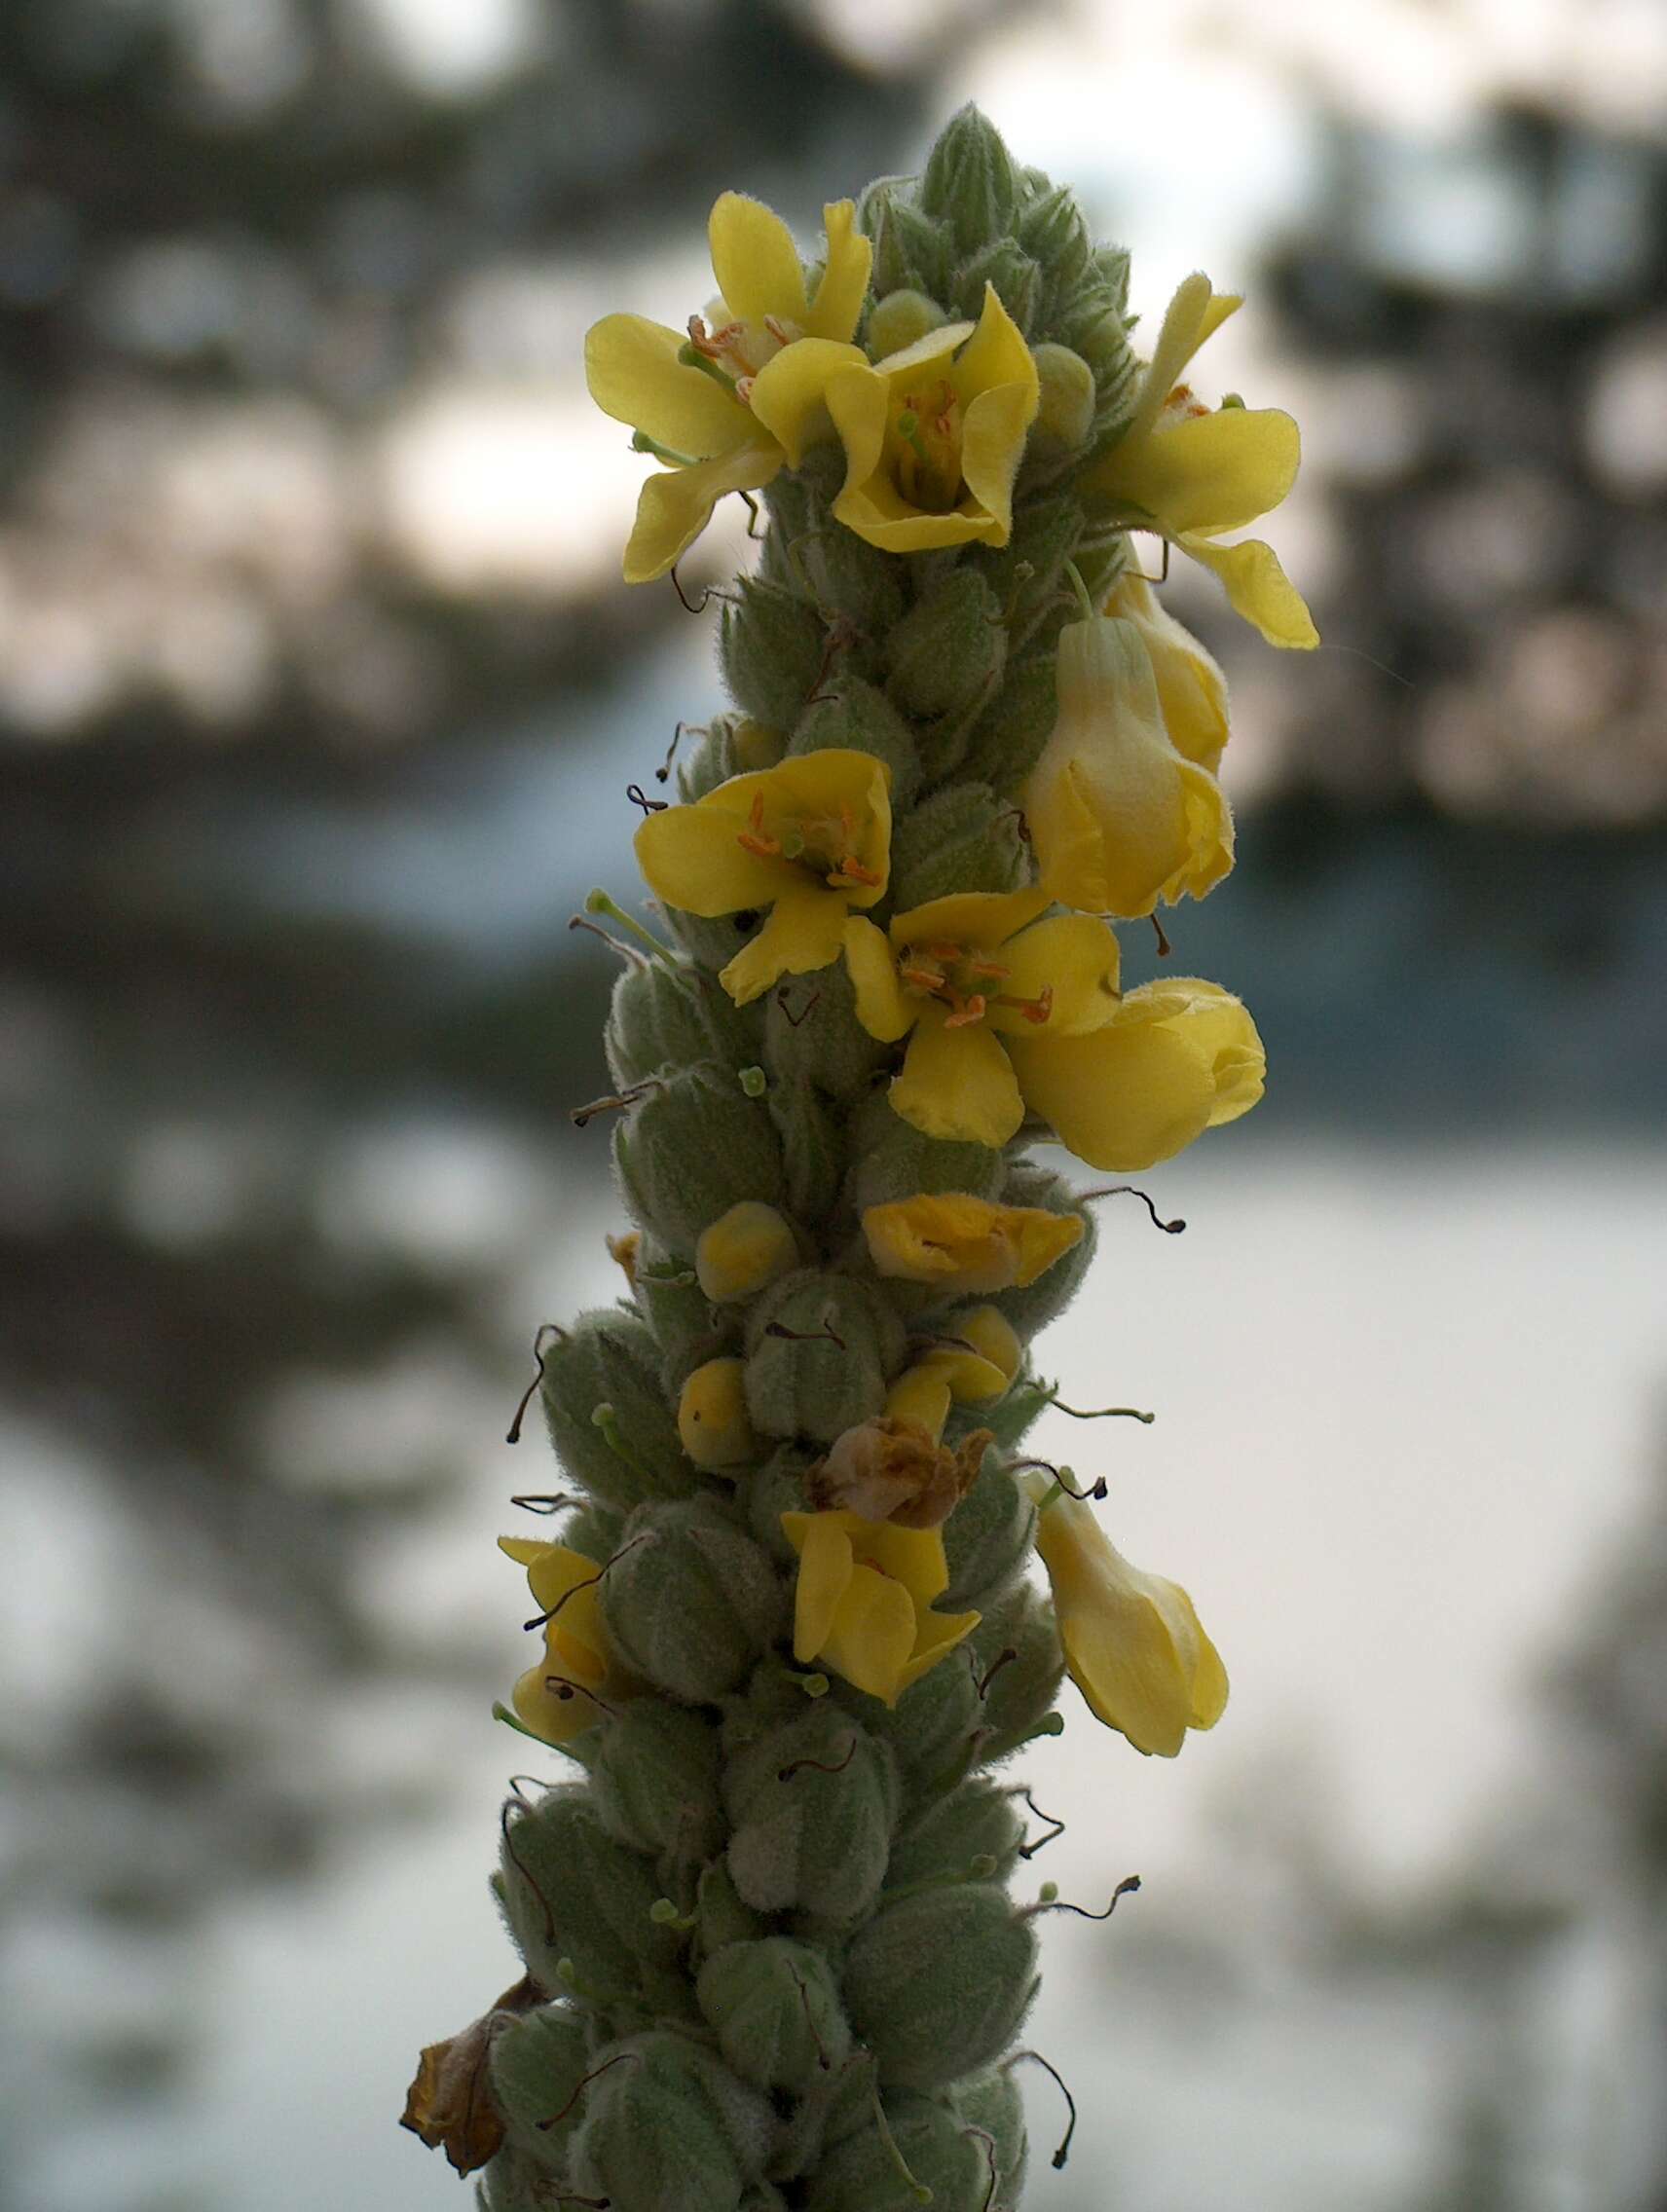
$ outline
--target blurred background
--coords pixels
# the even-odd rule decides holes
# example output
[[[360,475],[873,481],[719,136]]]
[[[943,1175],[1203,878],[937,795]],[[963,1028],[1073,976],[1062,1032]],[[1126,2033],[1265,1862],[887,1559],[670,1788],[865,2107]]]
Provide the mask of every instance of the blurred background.
[[[416,2050],[476,2014],[516,1973],[484,1889],[514,1743],[487,1715],[520,1663],[518,1577],[492,1549],[513,1490],[543,1488],[542,1442],[502,1443],[537,1322],[613,1296],[604,1126],[574,1131],[565,1110],[597,1090],[609,958],[567,921],[592,881],[634,897],[626,792],[717,699],[713,621],[615,579],[642,466],[582,392],[581,333],[615,306],[677,322],[708,293],[703,218],[720,189],[754,191],[813,237],[823,201],[918,164],[937,126],[969,96],[1132,252],[1147,325],[1192,267],[1249,296],[1203,364],[1209,384],[1299,416],[1305,473],[1269,532],[1316,609],[1320,653],[1273,654],[1179,563],[1166,598],[1228,665],[1241,863],[1207,904],[1172,916],[1178,962],[1245,993],[1273,1062],[1263,1108],[1150,1178],[1185,1238],[1115,1215],[1092,1290],[1043,1346],[1072,1401],[1149,1404],[1154,1429],[1043,1429],[1041,1444],[1110,1479],[1116,1540],[1191,1588],[1236,1679],[1228,1720],[1172,1764],[1143,1761],[1081,1714],[1030,1762],[1038,1802],[1068,1825],[1038,1869],[1091,1908],[1131,1870],[1146,1884],[1104,1928],[1055,1917],[1033,2036],[1083,2107],[1068,2166],[1049,2171],[1063,2102],[1033,2073],[1037,2212],[1662,2212],[1667,2177],[1667,1453],[1663,1449],[1667,878],[1667,13],[1657,0],[19,0],[0,13],[0,2205],[8,2212],[439,2212],[469,2192],[395,2124]],[[727,523],[686,571],[714,576],[745,551]]]

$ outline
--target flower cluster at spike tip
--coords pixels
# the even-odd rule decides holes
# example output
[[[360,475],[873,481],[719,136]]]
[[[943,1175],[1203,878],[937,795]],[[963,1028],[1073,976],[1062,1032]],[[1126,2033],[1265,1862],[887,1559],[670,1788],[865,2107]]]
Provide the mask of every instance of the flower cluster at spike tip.
[[[586,2201],[618,2212],[873,2212],[930,2198],[948,2212],[1014,2212],[1023,2181],[1025,2135],[1009,2054],[1035,1986],[1034,1915],[1007,1897],[1025,1832],[995,1766],[1064,1722],[1054,1702],[1068,1673],[1089,1714],[1142,1752],[1172,1756],[1224,1713],[1228,1676],[1184,1589],[1128,1564],[1107,1534],[1108,1485],[1027,1455],[1024,1434],[1053,1398],[1031,1346],[1083,1283],[1096,1244],[1095,1194],[1031,1156],[1047,1144],[1120,1176],[1164,1161],[1262,1097],[1265,1054],[1246,1006],[1220,983],[1182,974],[1125,988],[1115,925],[1212,892],[1234,866],[1234,823],[1218,776],[1231,719],[1221,668],[1163,606],[1133,548],[1161,540],[1215,574],[1233,608],[1275,646],[1313,646],[1310,615],[1267,544],[1234,536],[1287,495],[1300,440],[1288,415],[1198,396],[1193,357],[1240,301],[1189,276],[1142,360],[1131,341],[1126,255],[1092,241],[1075,203],[967,109],[939,137],[923,171],[829,203],[813,257],[759,202],[726,191],[709,222],[716,295],[676,330],[615,313],[588,335],[590,392],[651,463],[623,565],[630,583],[665,578],[729,494],[758,495],[765,517],[757,567],[716,595],[729,710],[713,719],[635,835],[653,926],[598,893],[590,905],[625,931],[607,1034],[612,1132],[626,1297],[541,1335],[537,1390],[561,1474],[558,1528],[502,1544],[530,1575],[539,1651],[499,1717],[573,1762],[572,1777],[506,1801],[498,1895],[527,1975],[465,2034],[425,2052],[406,2123],[482,2179],[489,2212]]]

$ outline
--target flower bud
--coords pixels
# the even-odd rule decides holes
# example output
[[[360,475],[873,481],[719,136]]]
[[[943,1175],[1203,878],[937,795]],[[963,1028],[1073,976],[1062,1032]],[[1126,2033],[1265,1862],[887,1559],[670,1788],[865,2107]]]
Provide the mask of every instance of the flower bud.
[[[959,772],[963,778],[976,778],[989,785],[1004,799],[1021,785],[1040,757],[1057,719],[1056,655],[1051,644],[1010,662],[1004,685],[974,727]]]
[[[656,1858],[667,1855],[685,1863],[699,1863],[721,1848],[725,1836],[720,1798],[719,1750],[716,1732],[700,1714],[651,1698],[639,1698],[626,1705],[598,1738],[589,1772],[593,1806],[604,1827],[618,1841]]]
[[[995,1293],[991,1301],[1023,1340],[1031,1340],[1071,1303],[1089,1271],[1097,1239],[1094,1220],[1079,1200],[1069,1181],[1029,1159],[1013,1161],[1004,1198],[1013,1206],[1038,1209],[1059,1217],[1063,1254],[1039,1275]],[[1064,1229],[1074,1223],[1077,1233],[1066,1239]]]
[[[695,1247],[696,1275],[703,1293],[715,1304],[745,1301],[798,1264],[798,1243],[792,1226],[780,1210],[753,1198],[739,1201],[702,1231]]]
[[[947,224],[960,254],[969,255],[1009,231],[1019,198],[1019,183],[1013,161],[999,133],[975,106],[967,104],[949,121],[932,147],[920,181],[919,203],[924,214]]]
[[[723,1858],[711,1859],[698,1879],[695,1909],[697,1924],[695,1939],[700,1956],[709,1958],[727,1945],[750,1941],[763,1935],[766,1923],[740,1898]]]
[[[645,1507],[632,1515],[601,1591],[610,1637],[627,1666],[669,1695],[691,1703],[710,1702],[733,1688],[785,1626],[785,1603],[781,1585],[767,1558],[711,1497]]]
[[[965,2126],[980,2129],[995,2145],[995,2202],[1017,2206],[1022,2194],[1027,2145],[1022,2097],[1011,2066],[999,2066],[953,2085],[947,2093],[950,2105]]]
[[[976,1694],[973,1670],[966,1660],[957,1655],[929,1671],[903,1692],[894,1707],[888,1708],[835,1680],[833,1695],[848,1709],[858,1711],[868,1732],[889,1747],[902,1770],[906,1793],[935,1795],[944,1776],[960,1764],[982,1715]],[[982,1631],[975,1631],[964,1649],[971,1650],[981,1640]]]
[[[1042,295],[1042,274],[1037,263],[1010,238],[997,238],[974,253],[957,269],[949,296],[960,315],[975,320],[983,304],[986,284],[992,287],[1019,333],[1027,338],[1034,328]]]
[[[887,1376],[903,1362],[906,1341],[903,1323],[880,1289],[846,1276],[802,1270],[776,1282],[756,1303],[749,1313],[746,1340],[746,1394],[753,1424],[763,1435],[784,1438],[804,1437],[826,1444],[881,1410]]]
[[[818,2164],[805,2198],[806,2212],[916,2212],[928,2199],[946,2212],[980,2212],[989,2194],[989,2170],[984,2147],[957,2114],[939,2101],[896,2091],[884,2097],[885,2133],[871,2117],[830,2151]]]
[[[806,1080],[841,1105],[868,1096],[874,1074],[886,1054],[886,1047],[870,1037],[856,1017],[854,992],[846,964],[841,961],[815,973],[779,985],[764,1000],[764,1055],[778,1079],[778,1088],[790,1095],[797,1083]]]
[[[1092,425],[1095,407],[1095,387],[1093,371],[1080,354],[1057,343],[1048,342],[1033,349],[1040,385],[1039,412],[1031,436],[1044,451],[1073,452],[1085,445]]]
[[[870,313],[865,341],[871,359],[878,360],[904,350],[950,319],[945,308],[920,291],[906,288],[897,290],[876,301]]]
[[[780,1134],[787,1167],[787,1198],[797,1218],[815,1221],[825,1220],[834,1209],[845,1171],[846,1158],[842,1118],[811,1074],[802,1073],[774,1085],[769,1099],[771,1114]],[[826,970],[823,974],[842,973],[841,968]]]
[[[709,972],[690,964],[655,960],[626,964],[614,985],[605,1040],[611,1077],[623,1089],[667,1069],[709,1058],[741,1063],[757,1051],[757,1022],[736,1007]]]
[[[1035,1529],[1035,1508],[1019,1484],[996,1457],[985,1458],[982,1471],[945,1529],[945,1553],[950,1574],[949,1594],[944,1602],[946,1610],[971,1605],[982,1611],[1019,1570],[1028,1555]]]
[[[893,630],[887,643],[889,665],[887,694],[906,713],[921,719],[959,715],[998,684],[1009,644],[999,602],[985,578],[971,566],[959,566],[920,598]],[[933,749],[929,764],[934,778],[949,772],[955,759]]]
[[[841,2066],[850,2052],[850,2032],[841,2009],[834,1975],[825,1956],[804,1944],[779,1936],[731,1944],[709,1959],[698,1976],[697,1997],[701,2011],[715,2031],[723,2059],[741,2079],[763,2090],[800,2094],[818,2075]]]
[[[731,584],[736,599],[723,607],[720,634],[720,658],[725,683],[739,706],[764,726],[780,730],[791,729],[817,684],[826,647],[826,627],[816,608],[799,594],[743,572]]]
[[[739,1357],[721,1357],[706,1362],[686,1378],[681,1390],[677,1420],[684,1449],[696,1465],[710,1472],[729,1472],[748,1465],[759,1456],[759,1443],[747,1413],[744,1386],[744,1363]]]
[[[832,750],[865,753],[880,760],[891,772],[891,805],[895,815],[909,807],[918,790],[922,773],[919,754],[909,725],[882,691],[859,678],[842,673],[832,677],[793,725],[788,746],[790,757]]]
[[[629,1509],[648,1497],[684,1495],[695,1487],[661,1382],[659,1349],[645,1322],[616,1309],[583,1313],[544,1350],[540,1396],[551,1440],[565,1475],[612,1506]]]
[[[675,1390],[692,1368],[723,1350],[726,1333],[739,1326],[736,1316],[716,1314],[700,1288],[691,1263],[668,1252],[664,1246],[645,1235],[638,1245],[633,1295],[662,1355],[660,1372],[668,1387]]]
[[[861,1106],[851,1124],[852,1168],[848,1179],[847,1201],[855,1211],[918,1196],[955,1192],[989,1201],[1000,1198],[1008,1177],[1008,1161],[1001,1151],[981,1144],[931,1138],[896,1114],[882,1091]]]
[[[875,294],[882,297],[900,289],[918,290],[935,299],[946,290],[951,271],[953,240],[948,232],[911,198],[908,180],[890,180],[883,198],[871,198],[874,247],[873,279]]]
[[[1030,856],[1021,833],[1022,820],[1012,800],[999,799],[987,784],[957,781],[933,793],[905,819],[893,843],[893,899],[902,912],[955,892],[1005,893],[1022,888],[1030,879]]]
[[[871,1907],[883,1882],[900,1797],[898,1773],[890,1751],[847,1712],[826,1699],[807,1703],[801,1714],[787,1721],[762,1728],[730,1751],[723,1777],[724,1801],[733,1830],[726,1861],[740,1898],[760,1912],[805,1912],[832,1923],[851,1923]]]
[[[861,1216],[871,1261],[881,1275],[923,1285],[945,1297],[961,1293],[987,1293],[1030,1285],[1056,1266],[1084,1236],[1085,1218],[1073,1209],[995,1204],[955,1192],[868,1206]]]
[[[545,1989],[560,1990],[568,1977],[559,1971],[565,1959],[579,1990],[605,2003],[632,2000],[681,2012],[686,2006],[676,1933],[651,1917],[651,1909],[661,1893],[650,1862],[609,1835],[583,1786],[552,1787],[525,1812],[511,1809],[506,1817],[500,1892],[512,1934],[536,1980]]]
[[[982,1882],[925,1891],[883,1909],[858,1932],[847,1955],[842,1987],[852,2026],[875,2055],[883,2082],[920,2090],[934,2089],[999,2056],[1011,2044],[1036,1988],[1036,1944],[1029,1924],[1016,1915],[1003,1890]]]
[[[685,803],[692,803],[736,774],[768,768],[778,763],[785,746],[785,729],[741,714],[724,713],[715,716],[695,736],[696,742],[679,756],[677,779],[678,793]]]
[[[1080,284],[1088,269],[1093,248],[1091,237],[1072,189],[1064,185],[1047,188],[1020,212],[1017,226],[1018,241],[1041,264],[1046,282],[1058,300]]]
[[[502,2117],[510,2142],[545,2173],[560,2171],[581,2112],[578,2086],[589,2068],[587,2028],[579,2015],[566,2005],[550,2004],[526,2013],[502,2028],[493,2041],[490,2065],[493,2099]]]
[[[1003,1882],[1011,1871],[1024,1837],[1024,1823],[1015,1810],[1012,1792],[976,1776],[932,1802],[907,1823],[894,1845],[886,1876],[886,1892],[896,1893],[925,1885],[950,1886],[966,1878],[975,1863],[988,1862],[990,1879]]]
[[[743,1198],[776,1204],[785,1197],[785,1177],[779,1138],[765,1103],[748,1096],[733,1069],[707,1060],[658,1080],[632,1107],[614,1133],[615,1161],[632,1210],[644,1227],[676,1249],[692,1250],[706,1226]]]
[[[1064,1676],[1064,1658],[1051,1604],[1031,1583],[1022,1579],[984,1617],[969,1641],[984,1686],[977,1711],[977,1724],[987,1732],[978,1753],[981,1766],[999,1762],[1030,1739],[1053,1709]]]
[[[676,2205],[680,2212],[736,2212],[745,2183],[759,2176],[773,2123],[766,2101],[738,2082],[714,2054],[680,2034],[655,2030],[605,2047],[597,2055],[584,2102],[584,2120],[574,2140],[572,2166],[578,2194],[607,2200],[622,2212]]]
[[[765,1462],[748,1475],[738,1493],[738,1501],[746,1510],[748,1530],[780,1567],[796,1569],[796,1554],[783,1532],[782,1513],[803,1511],[806,1506],[805,1477],[815,1456],[814,1448],[790,1443],[778,1446]]]

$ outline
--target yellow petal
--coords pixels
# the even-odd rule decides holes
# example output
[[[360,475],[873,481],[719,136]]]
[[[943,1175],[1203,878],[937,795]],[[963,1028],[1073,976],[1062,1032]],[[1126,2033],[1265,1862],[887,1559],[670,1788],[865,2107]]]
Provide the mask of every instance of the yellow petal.
[[[881,1276],[920,1283],[945,1292],[982,1294],[1030,1283],[1081,1239],[1085,1224],[1076,1214],[1056,1215],[1045,1209],[1003,1206],[960,1192],[883,1202],[864,1209],[861,1226],[873,1263]]]
[[[1300,460],[1300,435],[1294,420],[1282,411],[1231,408],[1186,419],[1134,443],[1126,440],[1114,450],[1096,480],[1103,491],[1148,512],[1167,535],[1178,537],[1195,532],[1212,535],[1248,525],[1280,504],[1295,479]]]
[[[1030,350],[993,287],[986,281],[982,314],[976,330],[953,363],[949,378],[970,418],[972,402],[999,387],[1017,387],[1020,395],[1019,403],[1023,411],[1021,428],[1033,421],[1039,401],[1039,378]]]
[[[898,1583],[871,1567],[855,1566],[830,1630],[815,1654],[859,1688],[892,1706],[902,1687],[915,1642],[915,1612],[908,1592]]]
[[[1013,485],[1025,449],[1026,433],[1037,408],[1034,387],[1010,383],[980,394],[967,409],[962,431],[962,474],[971,498],[963,506],[985,513],[996,527],[984,535],[988,543],[1005,544],[1011,532]]]
[[[888,404],[888,386],[885,377],[873,368],[854,366],[834,373],[828,381],[822,397],[845,449],[847,466],[843,489],[835,502],[836,514],[841,500],[860,492],[880,471]]]
[[[740,844],[736,819],[728,812],[702,805],[673,806],[645,818],[634,835],[634,850],[645,880],[657,897],[685,912],[708,918],[767,905],[805,878],[791,861],[755,854]]]
[[[796,1580],[794,1650],[801,1665],[814,1658],[826,1643],[851,1577],[854,1563],[851,1542],[845,1525],[850,1516],[823,1513],[784,1513],[781,1518],[784,1530],[800,1557]]]
[[[1023,1350],[1019,1337],[998,1308],[985,1305],[960,1313],[945,1324],[946,1334],[960,1343],[936,1346],[924,1363],[943,1377],[956,1402],[981,1402],[1004,1395],[1021,1365]]]
[[[731,492],[757,490],[770,482],[783,464],[783,454],[773,440],[766,444],[742,444],[687,468],[674,468],[648,476],[640,493],[636,521],[625,553],[624,579],[631,583],[653,581],[667,572],[704,529],[718,500]]]
[[[1149,998],[1156,1016],[1208,1060],[1215,1093],[1208,1124],[1213,1126],[1237,1120],[1263,1096],[1266,1068],[1265,1051],[1249,1012],[1237,997],[1204,978],[1172,977],[1130,993],[1123,1004],[1136,1019]]]
[[[859,1554],[871,1560],[884,1573],[906,1589],[918,1607],[925,1608],[948,1586],[949,1577],[941,1527],[910,1529],[888,1522],[869,1524],[854,1540]]]
[[[695,1244],[695,1273],[703,1294],[714,1305],[747,1300],[798,1264],[798,1245],[793,1227],[779,1209],[760,1200],[745,1199],[732,1205],[703,1229]],[[712,1362],[714,1368],[731,1363]]]
[[[739,817],[750,816],[756,795],[762,794],[767,812],[836,817],[847,806],[860,832],[867,821],[878,821],[885,833],[880,851],[865,848],[859,856],[877,865],[889,855],[890,770],[871,755],[853,748],[829,748],[784,758],[775,766],[727,779],[698,803]]]
[[[938,325],[899,350],[884,357],[875,364],[874,373],[888,387],[893,382],[912,380],[919,371],[944,359],[973,334],[976,325],[969,321],[956,321]]]
[[[869,282],[872,251],[871,241],[855,229],[854,203],[848,200],[824,205],[827,253],[824,272],[804,324],[807,336],[848,343],[857,327]]]
[[[804,327],[808,313],[801,264],[793,237],[782,219],[759,202],[730,191],[719,197],[709,219],[709,240],[713,269],[723,300],[736,319],[760,324],[767,314]]]
[[[677,332],[633,314],[617,313],[605,317],[588,332],[585,343],[586,379],[592,399],[608,416],[644,431],[658,444],[696,459],[705,459],[754,441],[746,408],[702,371],[678,362],[677,354],[686,340]]]
[[[1151,427],[1186,365],[1208,337],[1241,305],[1241,295],[1214,295],[1207,276],[1194,272],[1178,288],[1167,307],[1154,352],[1146,371],[1134,416],[1125,438],[1131,440],[1144,435]]]
[[[1026,1104],[1051,1124],[1063,1145],[1090,1165],[1113,1172],[1137,1172],[1180,1152],[1208,1126],[1216,1093],[1210,1063],[1201,1051],[1160,1022],[1120,1019],[1090,1035],[1048,1042],[1010,1041],[1010,1050]]]
[[[804,338],[783,348],[759,371],[752,386],[750,405],[753,417],[781,444],[792,466],[799,466],[806,444],[834,434],[826,395],[831,378],[854,366],[867,367],[861,349],[830,339]]]
[[[914,1651],[901,1672],[899,1691],[908,1687],[961,1642],[979,1625],[982,1615],[975,1611],[949,1616],[929,1611],[919,1617]]]
[[[781,890],[763,927],[721,972],[720,980],[737,1006],[747,1005],[764,993],[783,976],[809,973],[827,966],[839,957],[848,909],[844,896],[801,880]]]
[[[882,550],[898,554],[935,550],[971,542],[1005,543],[1009,526],[970,498],[947,513],[929,513],[908,504],[882,471],[876,469],[861,484],[853,484],[854,468],[833,505],[835,518],[863,539]]]
[[[910,1421],[927,1432],[935,1442],[940,1440],[951,1406],[951,1390],[947,1378],[936,1369],[936,1360],[923,1362],[906,1371],[887,1389],[883,1412],[890,1418]]]
[[[894,957],[885,934],[865,918],[852,916],[845,924],[842,943],[854,990],[857,1017],[869,1035],[882,1042],[895,1042],[907,1034],[916,1018],[919,1007],[906,996],[898,977]]]
[[[991,1003],[985,1019],[999,1033],[1034,1038],[1078,1035],[1104,1025],[1116,1012],[1121,954],[1116,938],[1104,923],[1084,912],[1043,919],[1010,938],[1001,945],[1000,958],[1010,973],[994,987],[1003,997],[1037,1002],[1045,991],[1053,993],[1046,1021],[1032,1022],[1020,1008]]]
[[[950,894],[896,915],[890,927],[891,941],[897,948],[943,940],[992,952],[1040,914],[1050,903],[1047,894],[1035,887],[1007,894],[983,893]]]
[[[540,1611],[549,1612],[560,1604],[563,1619],[580,1604],[574,1594],[591,1589],[598,1583],[601,1571],[596,1562],[563,1545],[551,1544],[542,1548],[540,1556],[529,1565],[529,1583],[534,1600]]]
[[[1285,575],[1273,548],[1258,539],[1222,547],[1199,536],[1177,541],[1181,550],[1212,571],[1222,580],[1231,606],[1273,645],[1292,649],[1313,649],[1320,639],[1305,602]]]
[[[1222,670],[1199,641],[1160,604],[1145,577],[1126,571],[1107,600],[1105,613],[1133,621],[1148,653],[1156,683],[1161,714],[1171,743],[1182,756],[1214,775],[1229,736],[1227,684]]]
[[[894,1110],[913,1126],[934,1139],[981,1143],[998,1149],[1016,1133],[1023,1119],[1023,1104],[1012,1065],[998,1039],[981,1022],[948,1027],[935,1008],[916,1023],[902,1069],[887,1093]]]
[[[591,1699],[577,1693],[562,1696],[559,1686],[549,1686],[547,1679],[552,1670],[542,1660],[519,1676],[511,1694],[511,1708],[524,1727],[550,1746],[563,1745],[595,1724],[602,1716],[602,1709]]]

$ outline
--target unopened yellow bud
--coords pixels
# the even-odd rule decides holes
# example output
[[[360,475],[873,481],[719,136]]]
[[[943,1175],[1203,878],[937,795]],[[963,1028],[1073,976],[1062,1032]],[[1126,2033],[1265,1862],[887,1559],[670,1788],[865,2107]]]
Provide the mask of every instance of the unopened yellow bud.
[[[884,1410],[888,1417],[917,1425],[935,1441],[940,1440],[949,1412],[951,1393],[949,1382],[933,1361],[926,1361],[908,1370],[888,1388]]]
[[[901,351],[949,320],[945,311],[924,293],[910,288],[894,291],[876,303],[870,315],[867,336],[870,354],[877,360]]]
[[[745,1199],[732,1206],[703,1231],[696,1243],[695,1268],[700,1287],[710,1301],[720,1304],[748,1299],[798,1264],[797,1244],[791,1225],[778,1209],[760,1201]]]
[[[692,1372],[683,1385],[678,1408],[678,1429],[685,1451],[696,1465],[715,1472],[742,1467],[758,1456],[758,1442],[747,1412],[744,1389],[744,1361],[733,1356],[710,1360]]]
[[[1042,438],[1061,452],[1074,450],[1086,441],[1093,417],[1095,398],[1094,377],[1088,361],[1069,348],[1054,342],[1043,342],[1032,349],[1040,385],[1039,408],[1031,438]]]

